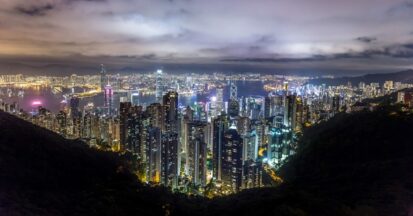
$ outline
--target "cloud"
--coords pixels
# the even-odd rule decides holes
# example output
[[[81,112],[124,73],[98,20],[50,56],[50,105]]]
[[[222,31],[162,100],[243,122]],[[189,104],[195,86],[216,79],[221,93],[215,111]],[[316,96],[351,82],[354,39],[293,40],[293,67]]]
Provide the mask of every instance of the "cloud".
[[[340,60],[345,61],[352,59],[365,60],[374,60],[377,56],[397,59],[408,58],[411,54],[411,47],[402,44],[412,44],[410,32],[412,20],[411,1],[399,0],[352,0],[342,1],[316,0],[309,1],[269,0],[214,0],[204,1],[182,0],[48,0],[3,0],[0,12],[0,56],[55,56],[72,58],[74,54],[91,57],[112,56],[115,61],[124,62],[115,56],[132,57],[141,61],[169,61],[197,63],[204,62],[220,64],[239,64],[243,62],[258,64],[287,64],[319,62],[327,63]]]
[[[375,37],[370,37],[365,36],[361,37],[355,38],[357,39],[355,40],[366,43],[370,43],[377,40],[377,38]]]
[[[323,55],[313,55],[308,57],[300,58],[285,58],[281,57],[269,58],[225,58],[220,60],[223,62],[243,62],[266,63],[284,63],[307,62],[315,62],[335,60],[346,59],[373,59],[377,57],[383,56],[393,58],[413,58],[413,44],[404,44],[400,45],[395,45],[372,49],[367,49],[363,51],[359,52],[350,51],[346,53],[342,53]]]
[[[46,4],[40,5],[34,6],[36,5],[26,6],[22,5],[18,6],[16,6],[15,11],[18,13],[29,16],[43,16],[49,11],[54,9],[56,7],[53,5],[48,3]]]

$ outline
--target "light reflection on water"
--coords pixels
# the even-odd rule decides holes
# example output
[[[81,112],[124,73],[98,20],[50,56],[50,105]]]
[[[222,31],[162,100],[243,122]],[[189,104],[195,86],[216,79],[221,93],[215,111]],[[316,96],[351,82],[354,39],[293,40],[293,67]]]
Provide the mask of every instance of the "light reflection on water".
[[[24,97],[18,97],[19,88],[7,87],[0,87],[0,97],[4,102],[9,103],[17,102],[19,104],[20,108],[26,111],[30,111],[38,107],[31,104],[35,101],[40,101],[44,107],[55,113],[62,109],[64,105],[62,102],[64,99],[63,95],[69,93],[72,89],[64,89],[63,92],[54,94],[49,87],[41,87],[24,89]],[[263,83],[258,81],[241,81],[236,83],[238,87],[238,97],[242,96],[259,95],[263,96],[267,95],[263,88]],[[179,104],[183,106],[192,105],[196,102],[206,102],[209,100],[209,96],[215,95],[215,90],[213,90],[207,95],[203,95],[199,94],[190,96],[182,95],[179,96]],[[93,97],[85,98],[81,98],[80,108],[91,102],[93,102],[96,107],[102,106],[104,101],[103,94],[99,94]],[[155,102],[155,95],[140,95],[139,100],[140,104],[145,105]],[[116,107],[119,104],[120,98],[123,95],[114,94],[114,103]],[[227,101],[229,97],[229,88],[227,85],[224,90],[224,100]],[[7,89],[11,89],[12,93],[11,98],[7,93]],[[75,92],[81,92],[84,90],[78,87]]]

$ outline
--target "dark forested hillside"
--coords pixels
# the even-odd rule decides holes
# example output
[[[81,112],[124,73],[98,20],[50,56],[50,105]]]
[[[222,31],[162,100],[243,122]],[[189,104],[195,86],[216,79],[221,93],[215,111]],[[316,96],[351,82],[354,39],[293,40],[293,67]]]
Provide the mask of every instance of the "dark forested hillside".
[[[298,154],[283,168],[284,179],[296,189],[305,190],[313,194],[334,199],[350,207],[367,208],[380,215],[406,215],[413,203],[413,140],[411,135],[413,127],[413,115],[395,112],[388,108],[380,108],[374,112],[365,112],[339,115],[329,121],[307,130],[304,134]]]
[[[173,205],[175,200],[185,202],[186,197],[179,198],[171,195],[166,189],[146,187],[137,182],[137,178],[128,171],[127,165],[118,159],[116,155],[91,149],[82,143],[67,140],[58,135],[0,111],[0,215],[146,215],[165,215],[166,209],[161,207],[169,203]],[[175,212],[179,213],[179,208],[175,207]]]

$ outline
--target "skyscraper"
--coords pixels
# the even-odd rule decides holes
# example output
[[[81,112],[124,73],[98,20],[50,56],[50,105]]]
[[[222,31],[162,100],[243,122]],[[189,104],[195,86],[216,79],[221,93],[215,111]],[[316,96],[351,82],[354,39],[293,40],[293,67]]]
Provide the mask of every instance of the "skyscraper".
[[[269,96],[267,96],[266,98],[265,96],[264,103],[264,118],[268,118],[270,117],[271,109],[271,100]]]
[[[237,96],[237,87],[235,84],[235,82],[231,82],[230,87],[230,97],[228,107],[228,111],[229,117],[234,118],[238,116],[239,116],[240,105]]]
[[[262,185],[262,163],[258,161],[249,160],[245,161],[244,160],[243,170],[242,183],[242,187],[243,189],[247,189],[261,187]]]
[[[150,123],[151,127],[156,127],[160,129],[164,128],[165,121],[164,120],[164,110],[163,106],[159,103],[152,103],[146,108],[146,112],[150,119]]]
[[[220,115],[224,109],[224,101],[223,92],[224,90],[222,86],[218,86],[216,89],[216,103],[215,101],[216,105],[217,115]]]
[[[242,157],[243,149],[242,151],[243,144],[243,140],[237,131],[235,126],[231,126],[224,134],[224,143],[223,148],[224,148],[222,160],[222,172],[221,176],[223,184],[230,187],[234,193],[239,192],[242,186],[242,172],[243,164]]]
[[[161,155],[162,159],[161,174],[161,181],[164,185],[168,186],[175,187],[177,183],[177,179],[179,171],[178,168],[179,153],[178,130],[178,92],[170,91],[163,96],[163,110],[164,124],[162,130],[162,140]]]
[[[282,132],[282,128],[278,128],[272,127],[271,129],[270,127],[267,151],[267,158],[268,162],[271,166],[275,166],[279,164],[280,163],[282,159],[282,155],[283,145],[285,137]]]
[[[161,101],[163,93],[163,85],[162,81],[163,71],[159,69],[158,69],[155,74],[156,78],[155,83],[156,81],[156,90],[155,90],[156,101],[159,102]]]
[[[146,170],[145,174],[147,182],[151,182],[160,183],[161,167],[161,132],[159,128],[153,127],[148,127],[147,130],[148,131],[145,144],[145,156]]]
[[[341,104],[340,96],[338,95],[334,95],[332,99],[332,108],[333,114],[335,114],[339,112],[341,107],[340,102]]]
[[[58,111],[60,112],[56,115],[57,125],[57,130],[60,135],[65,136],[66,136],[67,124],[67,114],[63,111]]]
[[[142,107],[140,106],[132,106],[130,109],[128,116],[127,123],[127,149],[138,156],[140,158],[141,158],[143,153],[142,150],[143,149],[141,145],[142,145],[141,139],[144,132],[144,129],[142,121],[143,121],[143,114]]]
[[[109,84],[105,86],[104,91],[104,106],[107,111],[106,113],[108,116],[112,116],[113,114],[113,90],[111,86]]]
[[[132,92],[130,96],[130,102],[134,105],[140,105],[139,102],[140,104],[139,99],[139,92],[137,91],[133,92]]]
[[[296,106],[297,104],[296,95],[288,95],[285,97],[284,104],[284,125],[289,128],[294,129],[296,125]]]
[[[173,188],[177,186],[178,176],[179,172],[178,167],[179,154],[178,153],[178,133],[174,132],[162,132],[161,149],[161,174],[160,178],[162,184],[168,187],[172,187]]]
[[[102,91],[103,91],[105,87],[108,83],[108,79],[107,77],[106,70],[103,64],[101,64],[100,79],[100,86]]]
[[[164,110],[165,124],[164,131],[173,132],[177,133],[178,131],[178,93],[173,91],[170,91],[163,96],[163,104]]]
[[[119,121],[120,133],[120,142],[121,150],[123,151],[125,150],[127,145],[128,131],[128,121],[130,109],[132,105],[131,106],[131,102],[121,102],[120,105],[120,114],[119,118],[120,122]]]
[[[238,98],[237,90],[238,91],[236,84],[235,83],[235,82],[232,81],[230,85],[230,100],[237,100]]]
[[[86,112],[83,117],[82,135],[82,138],[88,140],[90,140],[92,137],[92,125],[93,117],[91,113],[90,112]]]
[[[192,181],[195,185],[199,185],[206,186],[207,169],[206,171],[207,155],[207,144],[206,140],[207,134],[207,123],[196,121],[198,122],[190,122],[187,127],[188,153],[186,164],[189,176],[190,176]]]
[[[77,138],[81,137],[81,120],[82,114],[79,109],[80,99],[80,98],[73,96],[70,100],[70,116],[71,120],[69,123],[71,130],[70,128],[68,135],[69,133],[72,137],[73,138]]]
[[[214,119],[213,122],[213,140],[212,151],[213,157],[213,176],[217,181],[221,181],[222,179],[222,162],[224,155],[225,151],[224,146],[224,134],[227,129],[228,129],[229,125],[226,115],[221,115],[217,117],[219,118]]]
[[[228,107],[228,111],[229,117],[234,118],[238,116],[239,116],[239,112],[240,106],[238,101],[234,99],[230,99]]]
[[[79,106],[80,102],[80,98],[74,96],[70,98],[70,113],[69,113],[72,119],[73,118],[80,116]]]

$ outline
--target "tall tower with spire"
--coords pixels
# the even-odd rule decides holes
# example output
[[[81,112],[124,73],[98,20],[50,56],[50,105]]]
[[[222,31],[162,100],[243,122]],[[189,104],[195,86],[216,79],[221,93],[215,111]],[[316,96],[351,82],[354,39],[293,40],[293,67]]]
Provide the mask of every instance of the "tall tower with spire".
[[[113,91],[112,86],[108,83],[104,88],[104,106],[107,110],[107,114],[108,116],[112,116],[113,108]]]
[[[108,83],[107,74],[106,75],[106,70],[103,64],[101,64],[101,68],[100,75],[101,79],[100,80],[100,86],[102,91],[104,91],[105,87]]]
[[[162,100],[163,94],[163,90],[162,79],[163,71],[160,69],[159,68],[156,72],[156,93],[155,91],[156,96],[156,100],[157,102],[161,102]]]

